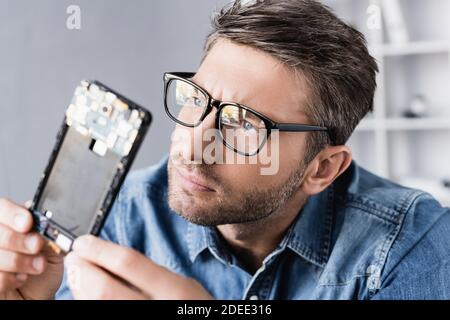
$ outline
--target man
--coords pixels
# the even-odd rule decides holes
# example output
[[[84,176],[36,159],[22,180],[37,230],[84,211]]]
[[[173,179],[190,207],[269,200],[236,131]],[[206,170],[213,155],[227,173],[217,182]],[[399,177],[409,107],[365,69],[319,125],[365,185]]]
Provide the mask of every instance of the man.
[[[101,235],[106,241],[89,236],[79,238],[65,260],[66,274],[63,281],[63,261],[44,245],[43,239],[30,231],[32,218],[25,208],[5,199],[0,202],[0,294],[7,299],[93,298],[98,299],[368,299],[450,299],[450,210],[423,192],[402,187],[369,173],[352,162],[351,150],[345,144],[357,124],[372,109],[377,65],[367,50],[363,36],[337,18],[318,2],[307,0],[265,0],[243,5],[238,2],[222,10],[214,19],[214,29],[206,42],[204,58],[196,74],[170,73],[165,75],[165,103],[168,114],[177,124],[169,158],[154,167],[135,172],[129,176],[118,197]],[[263,153],[278,163],[275,172],[263,174]],[[205,151],[212,143],[203,137],[212,129],[219,144],[209,158]],[[217,160],[225,153],[225,164]]]

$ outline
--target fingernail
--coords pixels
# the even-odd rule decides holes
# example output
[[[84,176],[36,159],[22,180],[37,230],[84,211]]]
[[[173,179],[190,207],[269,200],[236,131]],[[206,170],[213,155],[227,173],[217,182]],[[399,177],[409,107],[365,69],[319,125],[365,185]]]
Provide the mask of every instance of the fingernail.
[[[37,248],[38,244],[38,237],[35,235],[30,235],[26,237],[25,241],[25,245],[28,251],[34,252]]]
[[[27,274],[22,273],[18,273],[17,275],[16,273],[16,279],[22,282],[26,280],[27,278]]]
[[[29,209],[31,206],[33,202],[32,200],[27,200],[24,205],[25,205],[25,207]]]
[[[17,213],[15,216],[14,221],[15,226],[20,229],[24,229],[26,227],[27,223],[27,217],[26,215],[21,213]]]
[[[42,257],[37,257],[33,259],[32,264],[33,268],[37,271],[39,272],[42,271],[44,264],[44,258]]]

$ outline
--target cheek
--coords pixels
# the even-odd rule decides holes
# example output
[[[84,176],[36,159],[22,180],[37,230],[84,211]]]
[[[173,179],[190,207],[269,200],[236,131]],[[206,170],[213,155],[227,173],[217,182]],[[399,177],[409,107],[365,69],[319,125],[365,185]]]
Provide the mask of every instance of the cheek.
[[[262,170],[263,166],[256,164],[229,164],[218,166],[216,172],[220,177],[225,189],[226,193],[232,192],[235,194],[242,194],[257,190],[266,190],[273,187],[278,186],[286,180],[289,174],[288,170],[281,170],[281,168],[275,173],[270,175],[262,174]]]
[[[259,172],[257,166],[252,164],[241,164],[235,163],[233,164],[229,164],[219,165],[215,166],[215,171],[226,188],[231,189],[234,191],[239,190],[247,190],[249,185],[251,186],[251,181],[253,181],[259,177]]]
[[[305,135],[301,133],[289,133],[269,140],[256,157],[252,159],[237,155],[238,159],[233,164],[219,165],[215,168],[223,183],[226,187],[234,192],[242,192],[249,191],[256,188],[261,190],[282,185],[290,176],[294,172],[298,169],[304,158],[305,139]],[[241,163],[235,163],[240,160]]]
[[[289,167],[298,166],[303,160],[305,156],[306,140],[306,133],[295,132],[289,133],[284,134],[280,140],[279,152],[280,154],[280,167]]]
[[[262,152],[262,156],[268,155],[262,167],[270,167],[271,170],[267,170],[264,172],[271,172],[270,176],[275,181],[282,182],[287,180],[292,173],[296,171],[303,162],[305,154],[305,144],[306,142],[304,133],[290,132],[285,132],[275,135],[274,139],[269,140],[267,151],[263,149]]]

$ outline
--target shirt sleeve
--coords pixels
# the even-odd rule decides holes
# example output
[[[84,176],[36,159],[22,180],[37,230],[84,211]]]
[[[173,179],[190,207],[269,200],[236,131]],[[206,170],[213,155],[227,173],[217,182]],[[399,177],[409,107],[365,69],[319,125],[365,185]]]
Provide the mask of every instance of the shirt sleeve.
[[[431,267],[424,271],[417,274],[409,274],[409,277],[400,278],[381,290],[376,294],[374,295],[373,300],[450,300],[450,265],[449,261],[444,261],[441,263]]]
[[[431,299],[435,300],[450,299],[450,208],[444,208],[435,201],[430,201],[426,199],[422,199],[415,208],[415,213],[405,220],[410,226],[401,232],[397,244],[391,254],[395,263],[389,269],[381,288],[372,298],[378,300],[420,300]],[[428,226],[425,232],[421,232],[426,224]]]

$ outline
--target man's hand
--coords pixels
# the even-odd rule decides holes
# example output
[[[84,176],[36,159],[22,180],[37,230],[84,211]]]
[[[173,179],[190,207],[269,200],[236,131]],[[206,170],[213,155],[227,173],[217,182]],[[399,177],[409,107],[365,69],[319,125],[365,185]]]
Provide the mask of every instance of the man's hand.
[[[30,231],[33,223],[31,213],[24,207],[5,199],[0,199],[0,299],[52,299],[62,280],[63,270],[63,262],[62,258],[54,253],[49,247],[45,245],[45,241],[39,234]]]
[[[156,264],[143,255],[131,249],[107,242],[92,236],[84,236],[79,238],[74,242],[73,251],[66,258],[69,286],[76,299],[103,299],[107,300],[120,299],[165,299],[170,300],[187,299],[212,299],[211,295],[196,281],[174,273]]]

